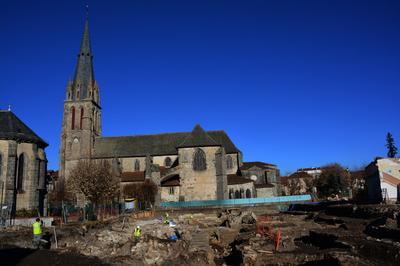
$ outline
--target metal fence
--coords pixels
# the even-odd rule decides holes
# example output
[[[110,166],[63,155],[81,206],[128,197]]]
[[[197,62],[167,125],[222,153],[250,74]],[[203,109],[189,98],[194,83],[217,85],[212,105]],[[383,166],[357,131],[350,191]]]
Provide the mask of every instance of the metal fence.
[[[221,200],[213,200],[193,201],[171,202],[161,202],[160,207],[196,207],[213,206],[236,205],[245,205],[264,204],[287,203],[299,202],[310,201],[312,196],[308,194],[306,195],[280,196],[277,197],[259,198],[231,199]]]
[[[55,221],[59,223],[71,223],[86,221],[88,220],[91,221],[97,220],[99,218],[105,219],[117,216],[123,212],[124,210],[120,204],[116,202],[114,203],[99,205],[94,208],[93,204],[88,203],[83,207],[81,207],[76,204],[72,202],[66,202],[62,201],[64,202],[50,203],[48,209],[48,215],[54,217]]]
[[[56,223],[62,223],[66,224],[87,221],[93,221],[101,219],[102,220],[119,216],[121,214],[138,212],[150,209],[147,205],[141,202],[137,202],[137,203],[133,208],[129,208],[126,203],[115,202],[107,204],[99,204],[94,207],[94,204],[88,203],[83,207],[77,205],[76,202],[63,201],[61,202],[51,202],[48,207],[48,215],[55,218],[54,219]]]

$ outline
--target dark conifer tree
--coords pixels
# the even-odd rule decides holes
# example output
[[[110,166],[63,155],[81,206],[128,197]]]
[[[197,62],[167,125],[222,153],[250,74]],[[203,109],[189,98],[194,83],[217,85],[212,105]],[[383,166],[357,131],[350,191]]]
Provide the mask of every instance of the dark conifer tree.
[[[394,139],[391,133],[389,132],[387,133],[386,142],[387,142],[386,146],[388,149],[387,156],[390,158],[395,158],[397,154],[397,147],[395,146]]]

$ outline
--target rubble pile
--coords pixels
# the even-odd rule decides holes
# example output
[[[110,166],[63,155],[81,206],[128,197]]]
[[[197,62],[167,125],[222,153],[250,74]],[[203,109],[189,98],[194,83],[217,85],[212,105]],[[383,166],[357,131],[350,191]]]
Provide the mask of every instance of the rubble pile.
[[[117,265],[133,264],[138,265],[252,265],[296,265],[300,264],[309,265],[323,264],[336,265],[346,265],[350,264],[361,265],[395,265],[400,258],[400,240],[396,208],[375,206],[371,211],[367,207],[346,206],[327,206],[327,211],[315,208],[282,212],[264,212],[260,209],[253,208],[216,210],[192,213],[188,211],[167,214],[161,213],[154,217],[139,218],[135,216],[125,217],[105,223],[94,223],[57,227],[58,252],[68,252],[98,259],[103,263]],[[18,230],[9,228],[0,235],[0,242],[3,248],[10,246],[29,247],[31,243],[31,229],[27,228]],[[133,229],[139,225],[143,233],[139,240],[133,237]],[[379,212],[381,217],[375,218]]]

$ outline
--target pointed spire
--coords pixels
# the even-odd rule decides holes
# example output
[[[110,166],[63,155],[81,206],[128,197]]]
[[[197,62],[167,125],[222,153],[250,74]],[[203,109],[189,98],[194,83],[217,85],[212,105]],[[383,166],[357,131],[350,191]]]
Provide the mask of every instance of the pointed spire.
[[[88,17],[86,17],[84,30],[81,43],[80,50],[78,55],[78,59],[75,72],[73,86],[74,88],[75,98],[77,94],[76,89],[80,91],[79,95],[79,99],[75,100],[85,99],[88,95],[88,86],[92,86],[94,81],[93,60],[93,56],[90,41],[89,30]],[[78,88],[79,83],[80,87]]]

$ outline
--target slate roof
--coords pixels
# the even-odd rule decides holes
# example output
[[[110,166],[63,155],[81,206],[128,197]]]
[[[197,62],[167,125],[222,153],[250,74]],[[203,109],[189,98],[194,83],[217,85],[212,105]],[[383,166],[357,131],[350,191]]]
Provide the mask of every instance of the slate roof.
[[[77,89],[78,81],[81,83],[79,98],[83,99],[87,98],[87,93],[88,95],[87,89],[89,85],[93,85],[94,80],[93,61],[93,55],[90,42],[88,21],[86,18],[84,31],[78,56],[74,78],[73,85],[75,98],[76,96],[75,90]]]
[[[258,188],[272,188],[275,186],[272,184],[269,183],[265,184],[255,184],[255,188],[257,189]]]
[[[302,172],[300,171],[309,171],[318,170],[322,170],[322,168],[320,167],[311,167],[307,168],[300,168],[296,171]]]
[[[121,137],[102,137],[96,138],[94,149],[94,158],[133,157],[139,157],[149,155],[153,156],[168,155],[173,155],[178,154],[177,148],[186,140],[191,140],[187,137],[193,132],[180,132],[176,133],[169,133],[150,135],[123,136]],[[236,153],[240,152],[225,132],[220,130],[221,131],[206,131],[207,135],[213,140],[209,144],[224,146],[226,153]]]
[[[0,139],[11,140],[15,140],[23,142],[33,143],[37,144],[41,147],[44,148],[48,146],[48,144],[36,134],[25,124],[16,116],[13,112],[5,110],[0,110]]]
[[[245,178],[241,176],[239,176],[235,174],[229,174],[228,173],[227,178],[228,185],[232,185],[243,184],[255,182],[253,180]]]
[[[209,136],[199,124],[197,124],[194,128],[191,133],[187,135],[184,141],[177,146],[180,148],[201,147],[212,146],[221,146],[214,139]]]
[[[277,168],[276,167],[276,165],[262,162],[255,161],[257,162],[243,162],[243,165],[239,168],[242,170],[247,170],[255,166],[256,167],[263,169]]]

